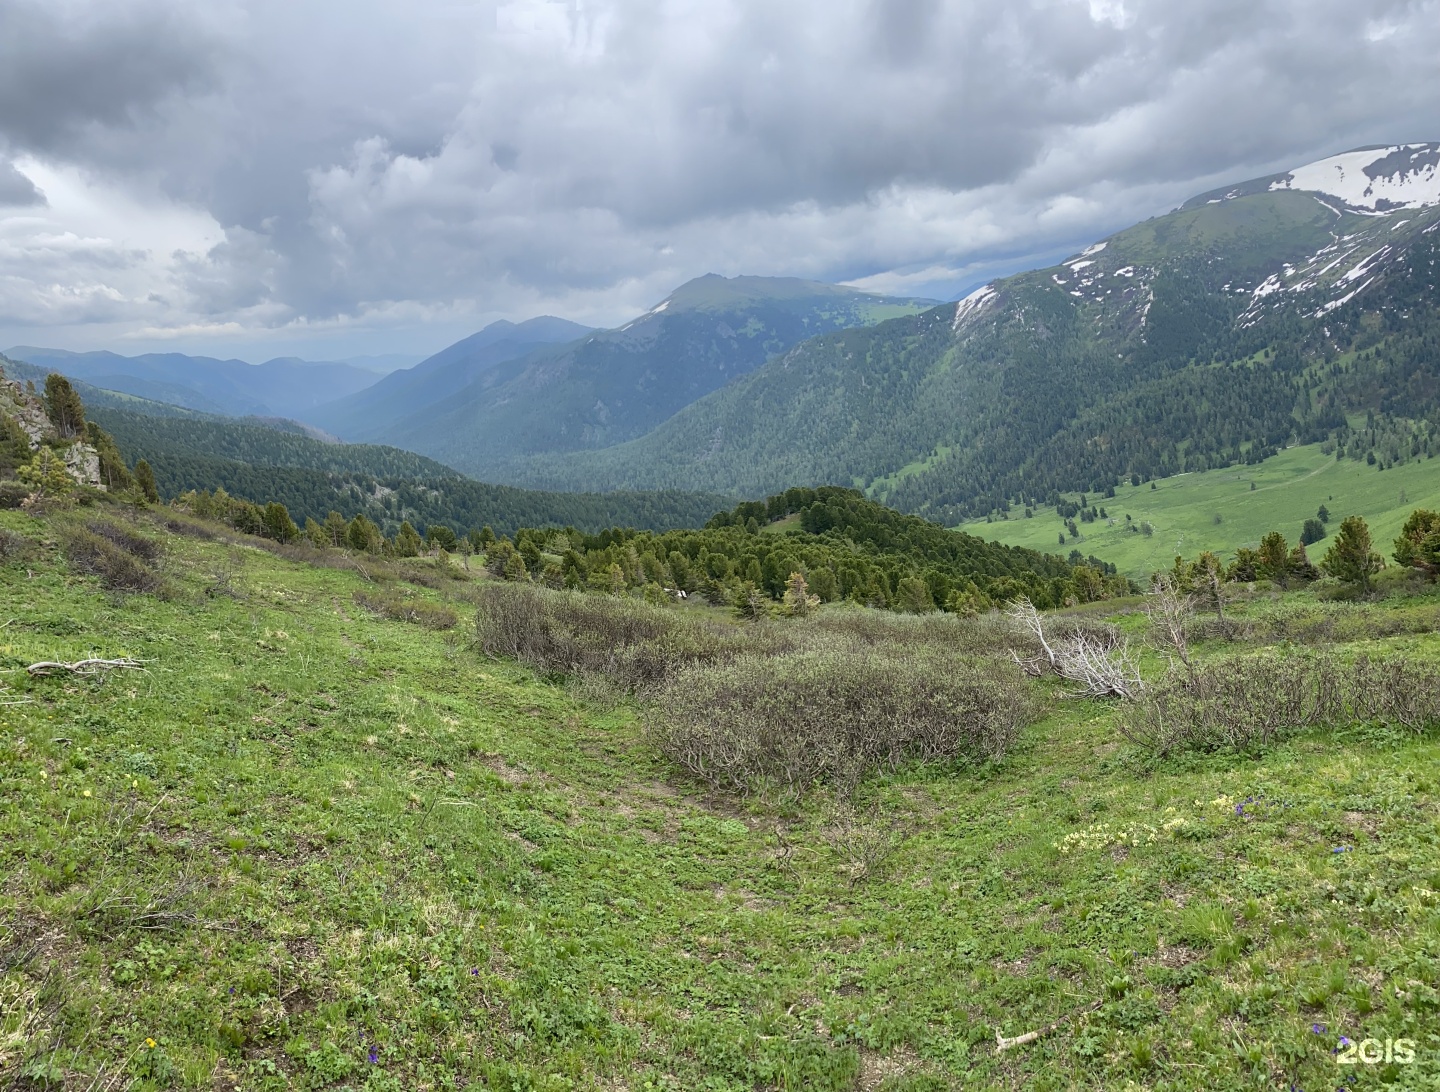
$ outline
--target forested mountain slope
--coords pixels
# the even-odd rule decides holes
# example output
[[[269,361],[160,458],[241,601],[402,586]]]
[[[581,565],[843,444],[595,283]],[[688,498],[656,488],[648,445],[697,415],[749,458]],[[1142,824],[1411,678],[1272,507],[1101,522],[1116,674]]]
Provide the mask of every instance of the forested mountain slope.
[[[554,317],[544,316],[516,323],[501,320],[431,356],[411,368],[395,371],[363,390],[309,410],[306,419],[351,441],[370,440],[385,433],[396,421],[448,399],[497,366],[521,358],[543,346],[572,342],[592,332],[588,327]]]
[[[896,507],[948,522],[1065,491],[1103,491],[1117,482],[1256,460],[1290,442],[1344,438],[1347,412],[1424,416],[1440,408],[1440,333],[1435,292],[1440,192],[1431,145],[1357,153],[1196,199],[1178,210],[1119,233],[1059,266],[997,281],[960,302],[881,324],[813,338],[688,408],[638,441],[575,457],[532,458],[512,466],[508,480],[546,488],[658,486],[725,489],[751,495],[807,481],[859,484]],[[1342,195],[1300,190],[1333,177]],[[1375,170],[1368,195],[1353,176]]]
[[[919,312],[926,302],[877,296],[846,287],[786,278],[740,277],[729,279],[711,275],[686,283],[650,311],[619,329],[597,332],[563,347],[545,348],[487,369],[469,387],[374,432],[371,438],[419,451],[480,477],[494,477],[519,458],[541,453],[585,451],[639,437],[700,397],[757,368],[769,358],[817,334]]]

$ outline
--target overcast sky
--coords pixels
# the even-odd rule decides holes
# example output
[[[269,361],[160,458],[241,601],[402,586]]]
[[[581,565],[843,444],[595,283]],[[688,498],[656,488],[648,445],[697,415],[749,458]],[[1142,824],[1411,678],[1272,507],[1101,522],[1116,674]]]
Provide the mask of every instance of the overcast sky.
[[[249,358],[433,351],[496,318],[550,313],[594,324],[617,324],[701,273],[790,275],[851,282],[891,292],[951,298],[991,275],[1053,258],[1203,190],[1365,144],[1440,139],[1440,0],[480,0],[0,0],[0,342],[138,352],[165,349]]]

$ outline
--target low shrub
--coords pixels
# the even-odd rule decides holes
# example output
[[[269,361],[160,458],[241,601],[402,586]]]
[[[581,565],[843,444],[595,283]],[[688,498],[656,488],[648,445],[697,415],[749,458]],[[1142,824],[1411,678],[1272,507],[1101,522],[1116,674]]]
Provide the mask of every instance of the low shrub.
[[[645,713],[646,733],[667,758],[712,786],[750,792],[772,785],[797,796],[816,783],[829,783],[844,794],[869,772],[916,762],[1000,759],[1038,709],[1032,690],[1017,667],[995,659],[972,661],[902,650],[883,650],[850,644],[764,656],[747,654],[720,665],[698,665],[679,672],[656,692]]]
[[[31,490],[29,486],[17,480],[11,479],[7,480],[0,480],[0,509],[18,509],[31,494]]]
[[[443,630],[452,628],[459,622],[456,613],[450,608],[421,599],[384,591],[369,592],[361,590],[354,593],[353,598],[358,605],[371,612],[393,620],[409,622],[433,630]]]
[[[780,626],[735,626],[687,615],[675,609],[641,601],[544,589],[513,583],[495,583],[479,588],[473,599],[477,604],[477,636],[480,648],[489,655],[514,658],[540,671],[569,674],[586,673],[602,674],[624,690],[640,690],[657,685],[684,667],[731,660],[749,651],[789,647]]]
[[[1404,659],[1373,660],[1364,656],[1346,664],[1333,656],[1292,654],[1282,657],[1268,654],[1203,664],[1189,672],[1177,671],[1122,710],[1117,723],[1121,735],[1144,750],[1159,755],[1180,751],[1257,751],[1307,728],[1374,722],[1417,731],[1440,724],[1440,671]]]
[[[60,538],[63,551],[73,570],[98,577],[103,587],[116,591],[167,595],[169,590],[165,580],[143,560],[108,537],[99,534],[85,526],[74,525],[60,529]]]

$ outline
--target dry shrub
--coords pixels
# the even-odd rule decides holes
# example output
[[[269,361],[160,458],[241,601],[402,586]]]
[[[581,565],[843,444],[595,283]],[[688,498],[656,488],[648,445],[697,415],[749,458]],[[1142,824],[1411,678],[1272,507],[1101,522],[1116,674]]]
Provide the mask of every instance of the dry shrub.
[[[1429,606],[1412,609],[1378,609],[1370,605],[1340,602],[1301,604],[1281,602],[1238,619],[1203,618],[1192,621],[1186,629],[1191,640],[1213,640],[1242,641],[1260,644],[1280,643],[1322,645],[1432,632],[1440,628],[1440,612]]]
[[[192,519],[173,517],[165,519],[164,525],[167,530],[173,533],[203,541],[215,541],[221,537],[216,530]]]
[[[455,612],[447,607],[420,599],[400,595],[396,593],[378,590],[373,592],[358,590],[352,596],[357,605],[371,612],[391,619],[420,625],[425,628],[435,630],[451,629],[457,624],[458,618]]]
[[[1002,615],[996,614],[968,617],[939,612],[916,615],[908,615],[856,607],[829,608],[816,615],[807,623],[813,632],[847,638],[869,646],[944,648],[959,653],[988,654],[1029,646],[1025,635],[1018,634]]]
[[[153,562],[159,559],[163,552],[162,545],[135,530],[104,519],[92,519],[85,524],[86,529],[110,542],[121,549],[142,561]]]
[[[39,555],[38,544],[24,535],[0,528],[0,562],[15,563],[33,559]]]
[[[98,577],[103,587],[114,591],[149,593],[163,596],[169,593],[168,584],[143,559],[116,542],[118,535],[101,535],[87,526],[70,525],[59,529],[62,548],[73,570]]]
[[[647,733],[658,749],[676,764],[715,787],[749,792],[773,787],[796,796],[818,783],[829,783],[844,795],[869,772],[916,762],[1000,759],[1038,709],[1029,687],[1017,668],[996,659],[970,661],[907,650],[886,651],[837,642],[835,647],[765,656],[748,654],[724,664],[696,666],[678,673],[656,693],[646,712]]]
[[[1201,665],[1188,672],[1177,672],[1151,688],[1122,712],[1117,723],[1122,736],[1143,749],[1161,756],[1176,751],[1234,750],[1253,753],[1307,728],[1379,722],[1417,732],[1440,723],[1440,671],[1403,659],[1378,660],[1362,657],[1346,664],[1329,655],[1293,655],[1263,655]]]
[[[571,591],[554,591],[521,584],[489,584],[477,591],[477,636],[480,648],[489,655],[513,658],[540,671],[568,674],[593,673],[605,676],[625,691],[641,690],[659,684],[684,667],[733,659],[746,651],[784,645],[780,627],[739,627],[686,615],[674,609],[635,600],[612,598]]]

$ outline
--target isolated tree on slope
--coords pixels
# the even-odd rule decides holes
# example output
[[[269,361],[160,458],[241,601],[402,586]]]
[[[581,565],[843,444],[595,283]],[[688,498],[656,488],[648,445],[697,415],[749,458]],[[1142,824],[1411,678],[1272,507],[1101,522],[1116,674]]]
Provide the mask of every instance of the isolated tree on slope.
[[[1371,577],[1381,569],[1384,563],[1379,554],[1373,551],[1370,531],[1365,520],[1358,516],[1350,516],[1343,520],[1332,544],[1323,561],[1323,567],[1326,572],[1348,583],[1360,583],[1363,592],[1368,593],[1371,587]]]
[[[136,485],[144,499],[151,503],[159,503],[158,489],[153,471],[148,461],[141,459],[135,464],[134,475]]]

